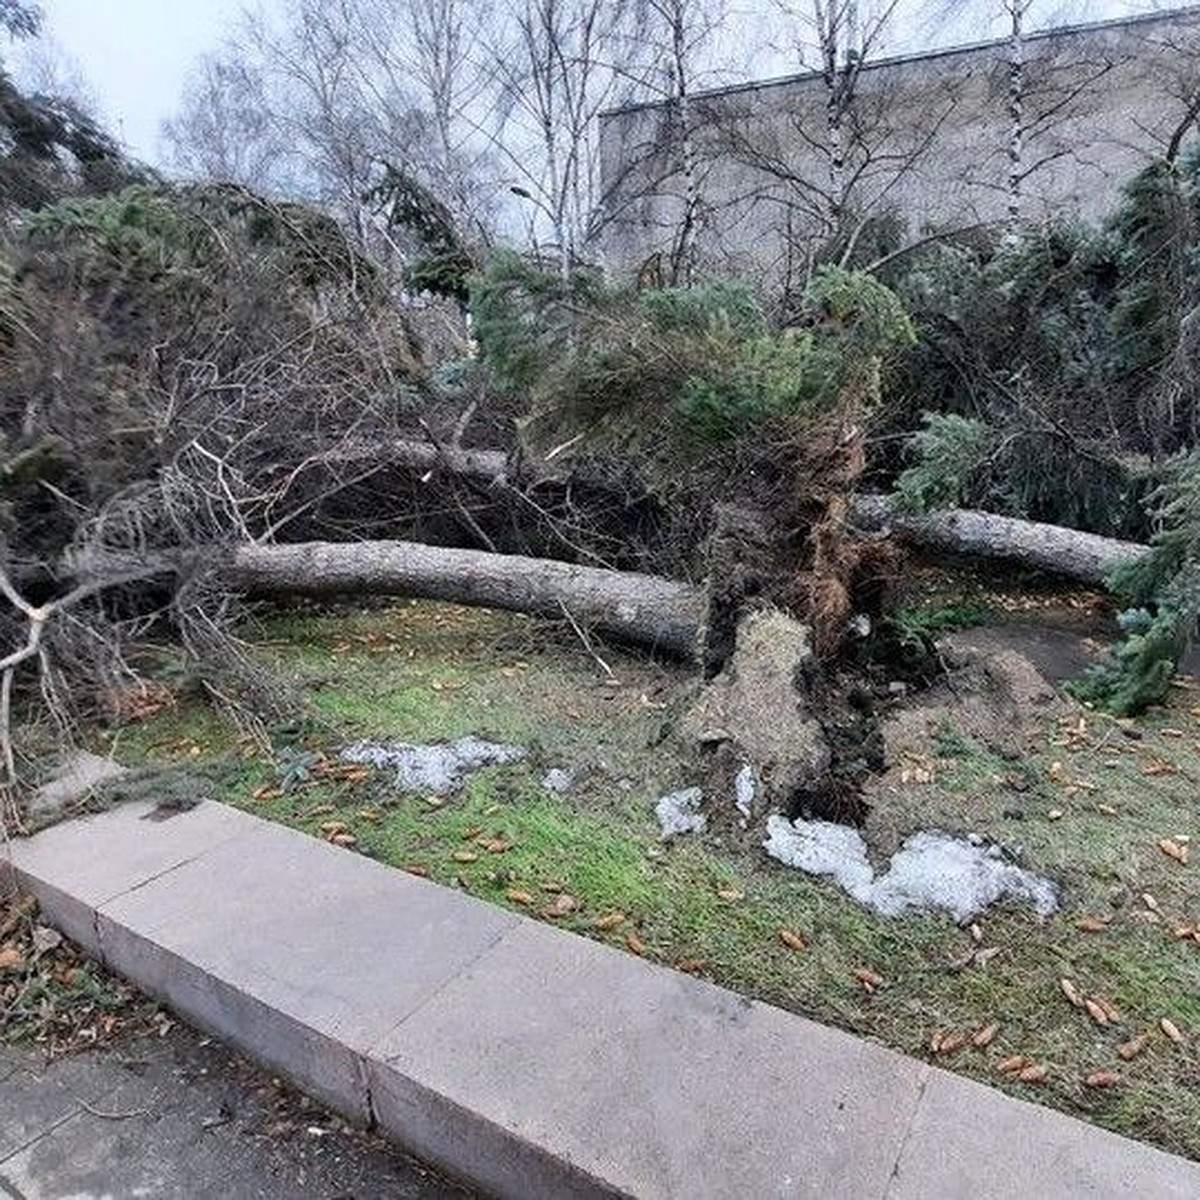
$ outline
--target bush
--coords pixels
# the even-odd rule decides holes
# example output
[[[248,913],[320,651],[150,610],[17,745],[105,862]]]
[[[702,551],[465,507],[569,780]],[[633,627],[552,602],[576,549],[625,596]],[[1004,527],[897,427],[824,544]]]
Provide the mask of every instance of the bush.
[[[1124,636],[1107,661],[1088,673],[1073,689],[1079,697],[1121,714],[1137,713],[1164,698],[1179,662],[1200,631],[1200,450],[1176,459],[1150,500],[1152,516],[1160,531],[1149,554],[1115,572],[1109,586],[1129,607],[1120,616]]]

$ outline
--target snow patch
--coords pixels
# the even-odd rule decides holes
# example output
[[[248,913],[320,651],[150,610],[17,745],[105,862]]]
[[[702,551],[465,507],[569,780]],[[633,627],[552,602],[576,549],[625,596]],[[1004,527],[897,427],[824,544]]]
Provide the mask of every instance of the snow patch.
[[[568,768],[556,768],[549,769],[541,781],[541,786],[546,790],[559,795],[566,793],[573,785],[575,781],[575,772]]]
[[[707,817],[700,811],[704,796],[700,788],[692,787],[666,795],[657,801],[655,809],[664,840],[679,835],[704,832],[707,827]]]
[[[972,918],[1003,899],[1029,903],[1042,918],[1056,911],[1059,900],[1056,886],[1045,878],[1007,861],[1000,847],[978,839],[966,839],[938,831],[923,831],[908,837],[890,861],[887,870],[876,875],[870,863],[863,835],[851,827],[820,821],[790,820],[774,815],[768,821],[767,853],[781,862],[814,875],[832,877],[853,899],[883,915],[896,916],[911,910],[944,910],[960,922]]]
[[[396,787],[405,791],[420,791],[441,795],[449,795],[459,790],[466,775],[487,766],[512,764],[523,759],[527,752],[521,747],[494,743],[468,736],[449,743],[418,745],[361,741],[343,748],[339,756],[345,761],[394,770]]]
[[[738,772],[734,780],[735,800],[735,805],[739,813],[747,819],[751,816],[756,792],[756,782],[753,768],[747,763]]]
[[[860,833],[849,826],[818,820],[790,822],[782,816],[774,815],[768,818],[767,826],[768,836],[764,846],[768,854],[785,864],[813,875],[831,877],[846,891],[863,903],[873,884],[874,872],[867,855],[867,847]]]

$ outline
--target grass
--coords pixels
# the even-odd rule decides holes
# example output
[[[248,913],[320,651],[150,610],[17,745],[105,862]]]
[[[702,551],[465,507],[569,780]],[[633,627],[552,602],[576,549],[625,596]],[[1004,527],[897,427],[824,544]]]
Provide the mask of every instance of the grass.
[[[319,722],[299,739],[300,748],[325,753],[350,736],[435,741],[471,732],[529,745],[526,763],[478,772],[449,800],[397,794],[384,774],[318,770],[283,792],[276,766],[236,741],[207,710],[188,704],[116,733],[117,752],[127,760],[189,768],[216,763],[224,799],[317,836],[352,838],[359,852],[859,1034],[1186,1155],[1200,1158],[1200,943],[1175,936],[1175,929],[1200,922],[1200,861],[1183,866],[1160,850],[1161,839],[1195,836],[1200,776],[1200,694],[1179,689],[1171,706],[1134,726],[1076,712],[1047,726],[1020,760],[991,751],[947,720],[922,749],[930,768],[926,782],[894,787],[885,798],[901,829],[940,828],[983,834],[1019,851],[1022,861],[1062,883],[1064,911],[1043,923],[1023,910],[992,912],[971,931],[934,915],[885,920],[861,908],[832,886],[778,866],[762,855],[761,836],[716,819],[712,833],[661,845],[651,810],[653,798],[688,781],[688,769],[662,737],[694,687],[689,676],[638,658],[604,650],[612,676],[572,639],[518,617],[415,604],[370,613],[306,614],[273,620],[254,632],[262,650],[308,694]],[[1120,1022],[1103,1028],[1063,997],[1062,979],[1117,1006]],[[934,1055],[930,1042],[938,1032],[968,1035],[996,1021],[1001,1029],[990,1047]],[[1047,1068],[1043,1084],[1023,1084],[997,1073],[997,1063],[1017,1054]],[[540,786],[547,767],[579,766],[578,784],[560,798]],[[1123,1082],[1108,1091],[1084,1086],[1089,1074],[1117,1069]],[[1145,1032],[1144,1051],[1125,1063],[1116,1048]],[[806,948],[797,952],[779,939],[781,929],[799,934]],[[1187,1038],[1178,1046],[1161,1031],[1165,1017]]]

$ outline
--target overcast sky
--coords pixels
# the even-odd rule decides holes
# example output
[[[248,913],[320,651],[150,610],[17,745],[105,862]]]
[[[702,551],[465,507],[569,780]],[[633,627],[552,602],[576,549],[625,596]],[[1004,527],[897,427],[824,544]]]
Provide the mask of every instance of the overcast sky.
[[[245,0],[41,0],[47,19],[48,32],[67,63],[75,65],[110,129],[139,157],[152,163],[158,161],[160,124],[175,111],[187,72],[198,56],[216,47],[242,8]],[[1183,1],[1125,0],[1042,0],[1044,9],[1067,8],[1070,16],[1103,17],[1185,5]],[[760,3],[764,12],[777,12],[772,0],[740,0],[744,4]],[[967,0],[971,7],[984,7],[984,0]]]

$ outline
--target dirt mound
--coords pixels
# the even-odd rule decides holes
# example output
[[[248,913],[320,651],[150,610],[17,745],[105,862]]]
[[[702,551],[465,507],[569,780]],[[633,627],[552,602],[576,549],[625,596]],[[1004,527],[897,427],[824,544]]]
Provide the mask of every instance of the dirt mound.
[[[721,777],[711,794],[733,794],[734,775],[748,763],[760,783],[754,806],[759,809],[787,808],[796,791],[813,786],[828,771],[830,752],[820,725],[810,710],[806,698],[814,661],[809,629],[779,611],[769,610],[752,614],[739,622],[733,654],[722,672],[707,685],[680,724],[679,736],[686,760],[701,756],[710,773]]]
[[[912,824],[913,803],[910,790],[931,778],[938,752],[966,744],[1016,762],[1034,749],[1048,719],[1071,708],[1071,702],[1052,686],[1027,657],[1010,648],[987,649],[987,644],[967,635],[955,635],[938,644],[948,669],[945,678],[907,703],[882,724],[886,770],[868,783],[864,795],[867,813],[865,827],[871,850],[884,855],[894,853]],[[960,828],[972,830],[971,796],[961,796]]]

